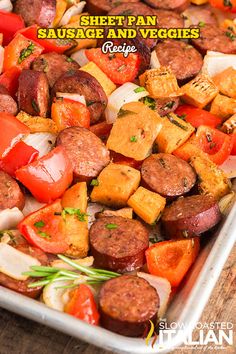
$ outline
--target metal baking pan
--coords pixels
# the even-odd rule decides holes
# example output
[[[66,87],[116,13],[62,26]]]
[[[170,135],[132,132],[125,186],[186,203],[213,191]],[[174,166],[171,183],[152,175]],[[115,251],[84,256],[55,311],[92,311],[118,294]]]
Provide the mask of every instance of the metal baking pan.
[[[179,323],[184,329],[185,335],[191,332],[199,319],[206,304],[217,281],[236,240],[236,205],[235,203],[229,214],[221,224],[218,230],[210,239],[202,250],[197,260],[168,309],[166,316],[167,324],[174,323]],[[58,312],[35,300],[30,299],[0,286],[0,306],[6,309],[33,320],[85,341],[99,347],[119,353],[138,353],[142,354],[155,353],[167,353],[182,344],[183,339],[178,332],[172,336],[171,340],[163,340],[161,344],[158,339],[153,348],[145,343],[145,339],[134,339],[115,334],[102,328],[89,325],[64,313]]]

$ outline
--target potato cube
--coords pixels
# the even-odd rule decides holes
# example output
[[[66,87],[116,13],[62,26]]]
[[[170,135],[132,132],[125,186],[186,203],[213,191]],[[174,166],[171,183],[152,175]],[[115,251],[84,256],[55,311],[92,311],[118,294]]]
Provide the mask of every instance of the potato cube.
[[[128,201],[128,205],[133,208],[134,212],[148,224],[152,224],[160,217],[161,213],[164,209],[166,204],[166,199],[161,196],[158,194],[150,191],[142,187],[139,187],[134,194],[130,197]]]
[[[231,98],[218,94],[215,98],[212,103],[210,112],[215,115],[222,118],[222,120],[226,120],[227,119],[231,116],[236,113],[236,99]]]
[[[65,208],[75,209],[79,209],[80,215],[80,220],[76,214],[72,215],[65,213],[65,230],[67,237],[69,241],[69,248],[65,254],[69,256],[82,258],[86,257],[89,249],[88,230],[88,219],[86,214],[88,197],[87,194],[87,186],[85,182],[81,182],[76,184],[66,191],[63,196],[61,201],[63,209],[66,210]]]
[[[230,192],[230,183],[228,179],[222,170],[210,160],[206,158],[203,158],[194,156],[190,158],[190,163],[195,170],[198,176],[199,181],[198,183],[199,193],[206,195],[210,195],[214,197],[218,200]]]
[[[152,98],[162,98],[175,97],[180,95],[180,90],[175,76],[172,72],[170,68],[164,67],[159,67],[161,68],[147,70],[145,73],[140,76],[140,84],[146,88]]]
[[[112,150],[123,155],[134,159],[138,161],[141,161],[148,157],[152,149],[153,144],[161,129],[162,125],[162,118],[155,112],[150,109],[144,104],[140,102],[133,102],[124,105],[120,111],[118,117],[113,125],[107,144],[108,149]]]
[[[99,213],[97,217],[99,218],[109,216],[120,216],[126,218],[132,219],[133,217],[133,209],[128,207],[127,208],[123,208],[118,210],[110,210],[108,209],[103,211]]]
[[[192,3],[196,5],[202,5],[207,3],[209,1],[207,0],[191,0],[191,4]]]
[[[229,67],[222,72],[213,77],[213,80],[216,85],[221,93],[232,98],[236,98],[236,71],[233,67]]]
[[[225,133],[230,134],[234,132],[236,128],[236,114],[234,114],[234,115],[224,122],[222,129]]]
[[[103,89],[107,96],[109,96],[116,88],[116,86],[108,77],[95,63],[91,62],[89,62],[89,63],[79,69],[88,73],[96,78],[103,88]]]
[[[107,205],[121,207],[126,206],[129,198],[135,191],[138,187],[141,179],[140,172],[137,170],[128,166],[124,165],[114,164],[112,163],[103,169],[98,178],[98,186],[95,186],[91,194],[91,198],[92,202],[98,202]]]
[[[212,80],[211,78],[204,74],[200,74],[195,78],[191,81],[182,87],[181,89],[183,96],[183,100],[188,103],[200,108],[203,108],[215,98],[219,91],[215,84]]]
[[[51,134],[56,134],[58,133],[58,129],[55,123],[52,119],[45,118],[37,116],[32,116],[23,111],[20,111],[16,117],[16,118],[27,126],[29,127],[31,133],[44,132],[53,133]]]
[[[158,151],[166,153],[171,153],[186,142],[193,133],[195,129],[192,125],[186,122],[173,113],[169,113],[167,117],[163,118],[163,125],[161,130],[157,137],[156,142],[158,146]]]

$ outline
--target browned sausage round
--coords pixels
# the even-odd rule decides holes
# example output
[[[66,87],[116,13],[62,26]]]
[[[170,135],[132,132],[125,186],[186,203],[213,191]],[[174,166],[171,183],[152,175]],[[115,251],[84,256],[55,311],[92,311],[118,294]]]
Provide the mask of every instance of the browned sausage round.
[[[21,210],[24,208],[25,198],[18,184],[11,176],[6,173],[2,171],[0,171],[0,210],[9,209],[16,207],[20,209]]]
[[[181,196],[185,194],[191,190],[194,185],[196,181],[196,174],[191,166],[185,161],[170,154],[161,153],[155,154],[149,157],[143,162],[141,170],[142,178],[145,185],[155,192],[161,194],[162,196],[171,198]]]
[[[13,115],[16,115],[18,110],[17,104],[13,98],[11,96],[6,88],[2,85],[0,85],[0,112],[5,112],[9,113]]]
[[[97,177],[103,168],[108,164],[110,160],[110,156],[109,152],[106,147],[100,139],[94,134],[90,131],[84,128],[78,127],[70,127],[60,132],[57,138],[57,145],[62,145],[67,153],[70,160],[74,169],[74,176],[76,180],[83,181],[88,181],[93,178]]]
[[[116,333],[131,337],[137,337],[143,335],[145,331],[150,327],[150,321],[156,323],[160,301],[156,289],[151,286],[145,279],[132,275],[123,275],[123,276],[109,280],[102,287],[99,296],[99,308],[101,316],[101,325],[106,328]]]
[[[140,0],[96,0],[88,0],[87,3],[86,8],[88,13],[89,13],[92,15],[104,15],[108,12],[112,10],[114,8],[124,3],[124,4],[129,3],[136,3],[140,1]]]
[[[177,80],[184,81],[189,80],[197,75],[201,69],[203,64],[203,60],[201,54],[193,47],[185,42],[173,40],[167,40],[157,44],[155,48],[156,53],[159,61],[162,66],[169,66],[175,75]]]
[[[187,11],[184,15],[186,18],[187,24],[189,20],[192,26],[193,25],[197,25],[200,23],[198,22],[204,23],[208,23],[214,25],[218,25],[217,19],[214,12],[213,11],[212,7],[208,4],[205,5],[198,6],[194,5],[190,5],[190,6]]]
[[[17,95],[18,97],[18,101],[19,109],[31,115],[36,116],[46,117],[48,115],[49,105],[49,87],[47,78],[45,73],[33,70],[24,69],[20,75],[19,80],[19,86]]]
[[[95,264],[99,267],[114,270],[120,272],[126,272],[135,270],[143,266],[145,262],[145,251],[148,247],[149,243],[149,235],[147,229],[138,221],[116,216],[112,216],[108,217],[104,217],[95,221],[90,230],[90,237],[91,253],[95,259]]]
[[[42,27],[49,27],[51,26],[55,16],[56,12],[56,0],[17,0],[15,4],[14,11],[22,16],[27,26],[34,25],[32,24],[37,24]]]
[[[144,0],[147,4],[156,9],[159,9],[172,10],[180,13],[184,11],[189,5],[189,0]]]
[[[40,295],[42,288],[43,287],[30,288],[27,286],[33,282],[37,281],[37,280],[30,278],[24,281],[19,281],[8,276],[0,272],[0,285],[1,285],[26,296],[32,298],[36,298]],[[30,255],[33,257],[38,259],[42,265],[47,265],[48,263],[48,258],[46,254],[42,251],[39,249],[35,247],[33,247],[27,244],[25,245],[19,245],[15,247],[13,243],[12,246],[22,252]]]
[[[218,204],[216,200],[210,196],[206,195],[195,195],[184,198],[180,198],[165,209],[162,218],[162,222],[166,236],[170,238],[185,238],[194,236],[199,235],[207,231],[216,225],[221,219],[221,213]]]
[[[236,42],[234,39],[234,34],[232,31],[228,30],[225,31],[214,25],[210,24],[204,24],[200,29],[200,39],[192,39],[193,44],[201,53],[205,55],[207,51],[215,51],[224,53],[229,54],[236,54]],[[198,26],[190,26],[196,28]]]
[[[168,28],[166,29],[175,28],[183,28],[184,26],[184,21],[183,17],[179,14],[175,12],[166,10],[153,10],[155,15],[157,16],[158,24],[158,28]]]
[[[57,92],[72,93],[77,93],[84,96],[89,110],[91,115],[91,123],[94,124],[99,120],[105,109],[107,104],[107,97],[102,87],[98,81],[92,76],[88,73],[81,70],[75,71],[70,71],[61,76],[56,82],[53,88],[52,92],[55,97]]]
[[[79,64],[68,57],[64,55],[53,52],[43,54],[36,58],[32,64],[32,69],[38,71],[44,72],[47,76],[50,87],[52,87],[59,78],[59,77],[65,73],[70,70],[76,70],[80,68]]]

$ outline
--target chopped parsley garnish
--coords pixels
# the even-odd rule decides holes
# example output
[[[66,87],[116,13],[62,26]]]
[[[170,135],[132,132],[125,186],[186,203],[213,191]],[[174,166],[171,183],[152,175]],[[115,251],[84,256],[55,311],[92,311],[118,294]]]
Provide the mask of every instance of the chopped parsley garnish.
[[[187,116],[186,114],[181,114],[183,115],[177,115],[177,117],[183,120],[185,120]]]
[[[34,223],[34,226],[37,228],[41,228],[45,226],[45,222],[41,220],[39,221]]]
[[[99,186],[99,182],[98,179],[93,179],[90,184],[92,186]]]
[[[20,55],[18,59],[18,64],[20,64],[28,57],[32,54],[35,46],[31,41],[27,48],[24,48],[20,53]]]
[[[70,57],[69,57],[65,60],[70,63],[70,62],[74,62],[74,60]]]
[[[51,239],[51,236],[44,232],[40,231],[36,232],[39,233],[37,234],[43,238],[47,239]]]
[[[106,224],[106,228],[109,230],[117,229],[118,226],[116,224],[110,223],[111,224]]]
[[[126,115],[131,114],[135,114],[137,113],[129,110],[125,110],[121,108],[119,112],[118,113],[117,118],[121,118]]]
[[[36,101],[33,99],[31,102],[32,107],[36,113],[39,113],[40,111],[40,109]]]
[[[96,101],[87,101],[86,103],[87,107],[88,107],[96,103]]]
[[[87,214],[80,211],[80,209],[72,208],[66,207],[68,208],[64,208],[61,215],[62,215],[63,219],[65,220],[66,215],[76,215],[79,221],[84,222],[86,221],[86,218]]]
[[[146,89],[145,88],[140,86],[141,87],[137,87],[136,89],[134,89],[135,94],[136,93],[144,92]]]
[[[225,32],[225,35],[232,41],[234,41],[236,38],[236,36],[231,32],[227,32],[229,31]]]
[[[164,109],[172,109],[175,103],[175,101],[171,101],[167,103],[164,107]]]
[[[146,98],[143,98],[142,102],[150,108],[150,109],[155,110],[156,108],[156,102],[153,98],[149,97],[144,97]]]
[[[185,130],[186,132],[188,129],[188,127],[183,125],[174,119],[171,115],[167,115],[168,118],[171,123],[175,125],[181,129]]]
[[[138,140],[136,136],[131,136],[130,138],[130,142],[137,142],[137,140]]]
[[[201,28],[205,26],[205,22],[201,21],[198,23],[198,26]]]

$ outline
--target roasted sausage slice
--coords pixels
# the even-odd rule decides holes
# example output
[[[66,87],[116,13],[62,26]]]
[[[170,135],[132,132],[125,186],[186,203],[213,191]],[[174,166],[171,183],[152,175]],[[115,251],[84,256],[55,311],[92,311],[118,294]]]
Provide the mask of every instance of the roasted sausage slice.
[[[6,88],[2,85],[0,85],[0,112],[5,112],[9,113],[13,115],[16,115],[18,110],[17,104],[13,98],[11,96]]]
[[[114,332],[125,336],[136,337],[143,335],[145,331],[150,327],[150,321],[156,323],[160,301],[157,292],[145,279],[132,275],[123,275],[123,276],[109,280],[102,287],[99,296],[99,308],[101,316],[101,325],[106,328]]]
[[[0,210],[9,209],[7,208],[11,209],[15,207],[19,208],[21,210],[24,208],[25,198],[18,184],[11,176],[6,173],[2,171],[0,171]]]
[[[20,75],[19,80],[19,86],[17,95],[18,99],[19,109],[31,115],[36,116],[47,117],[49,109],[49,87],[47,78],[45,73],[33,70],[24,69]]]
[[[67,153],[68,156],[72,164],[74,171],[74,176],[76,180],[84,181],[88,181],[93,178],[97,177],[101,171],[110,161],[110,156],[109,152],[106,147],[100,139],[94,134],[90,131],[84,128],[78,127],[69,127],[59,133],[57,140],[57,145],[62,145]]]
[[[108,12],[112,10],[114,8],[122,4],[131,3],[136,3],[140,1],[138,0],[94,0],[88,0],[87,3],[86,8],[88,13],[89,13],[92,15],[104,15]]]
[[[195,48],[188,44],[184,42],[175,40],[165,40],[165,41],[158,43],[155,49],[157,57],[161,65],[170,67],[172,71],[175,75],[178,80],[184,82],[194,77],[199,73],[201,69],[203,64],[203,60],[201,55]]]
[[[173,198],[184,195],[190,191],[196,182],[196,174],[192,167],[185,161],[170,154],[160,153],[159,154],[155,154],[149,157],[143,162],[141,170],[142,179],[145,185],[153,191],[165,197]]]
[[[76,70],[80,68],[79,64],[70,58],[65,55],[59,54],[55,52],[51,52],[49,53],[43,54],[36,58],[32,64],[32,69],[38,71],[44,72],[46,74],[50,87],[52,87],[59,78],[61,76],[70,70]]]
[[[91,115],[91,123],[94,124],[99,120],[105,109],[107,104],[107,97],[102,87],[98,81],[94,77],[88,73],[81,70],[74,71],[72,70],[63,75],[58,79],[53,87],[52,93],[55,97],[57,92],[72,93],[77,93],[84,96],[89,110]]]
[[[166,29],[175,28],[183,28],[184,26],[184,20],[182,16],[176,12],[165,10],[153,10],[155,15],[157,16],[158,24],[158,28],[168,28]]]
[[[34,25],[32,24],[37,24],[42,27],[49,27],[51,26],[55,16],[56,12],[56,0],[16,0],[14,10],[16,13],[21,15],[25,22],[27,26]]]
[[[156,9],[162,9],[175,11],[181,13],[189,6],[189,0],[144,0],[148,5]]]
[[[99,267],[109,269],[120,272],[126,272],[135,270],[143,266],[145,262],[145,251],[149,245],[149,235],[147,229],[138,221],[116,216],[111,216],[109,217],[104,217],[95,221],[90,230],[90,239],[91,253],[95,259],[95,264]]]
[[[215,51],[224,53],[229,54],[236,54],[236,45],[235,36],[233,32],[229,29],[225,31],[215,25],[209,24],[204,24],[200,29],[200,38],[191,40],[194,46],[204,55],[205,55],[207,51]],[[190,27],[199,28],[196,26],[192,26]]]
[[[184,198],[180,198],[165,209],[162,218],[162,222],[165,234],[168,238],[185,238],[194,236],[199,235],[207,231],[213,227],[218,224],[221,219],[221,214],[218,203],[213,197],[206,195],[195,195]]]

